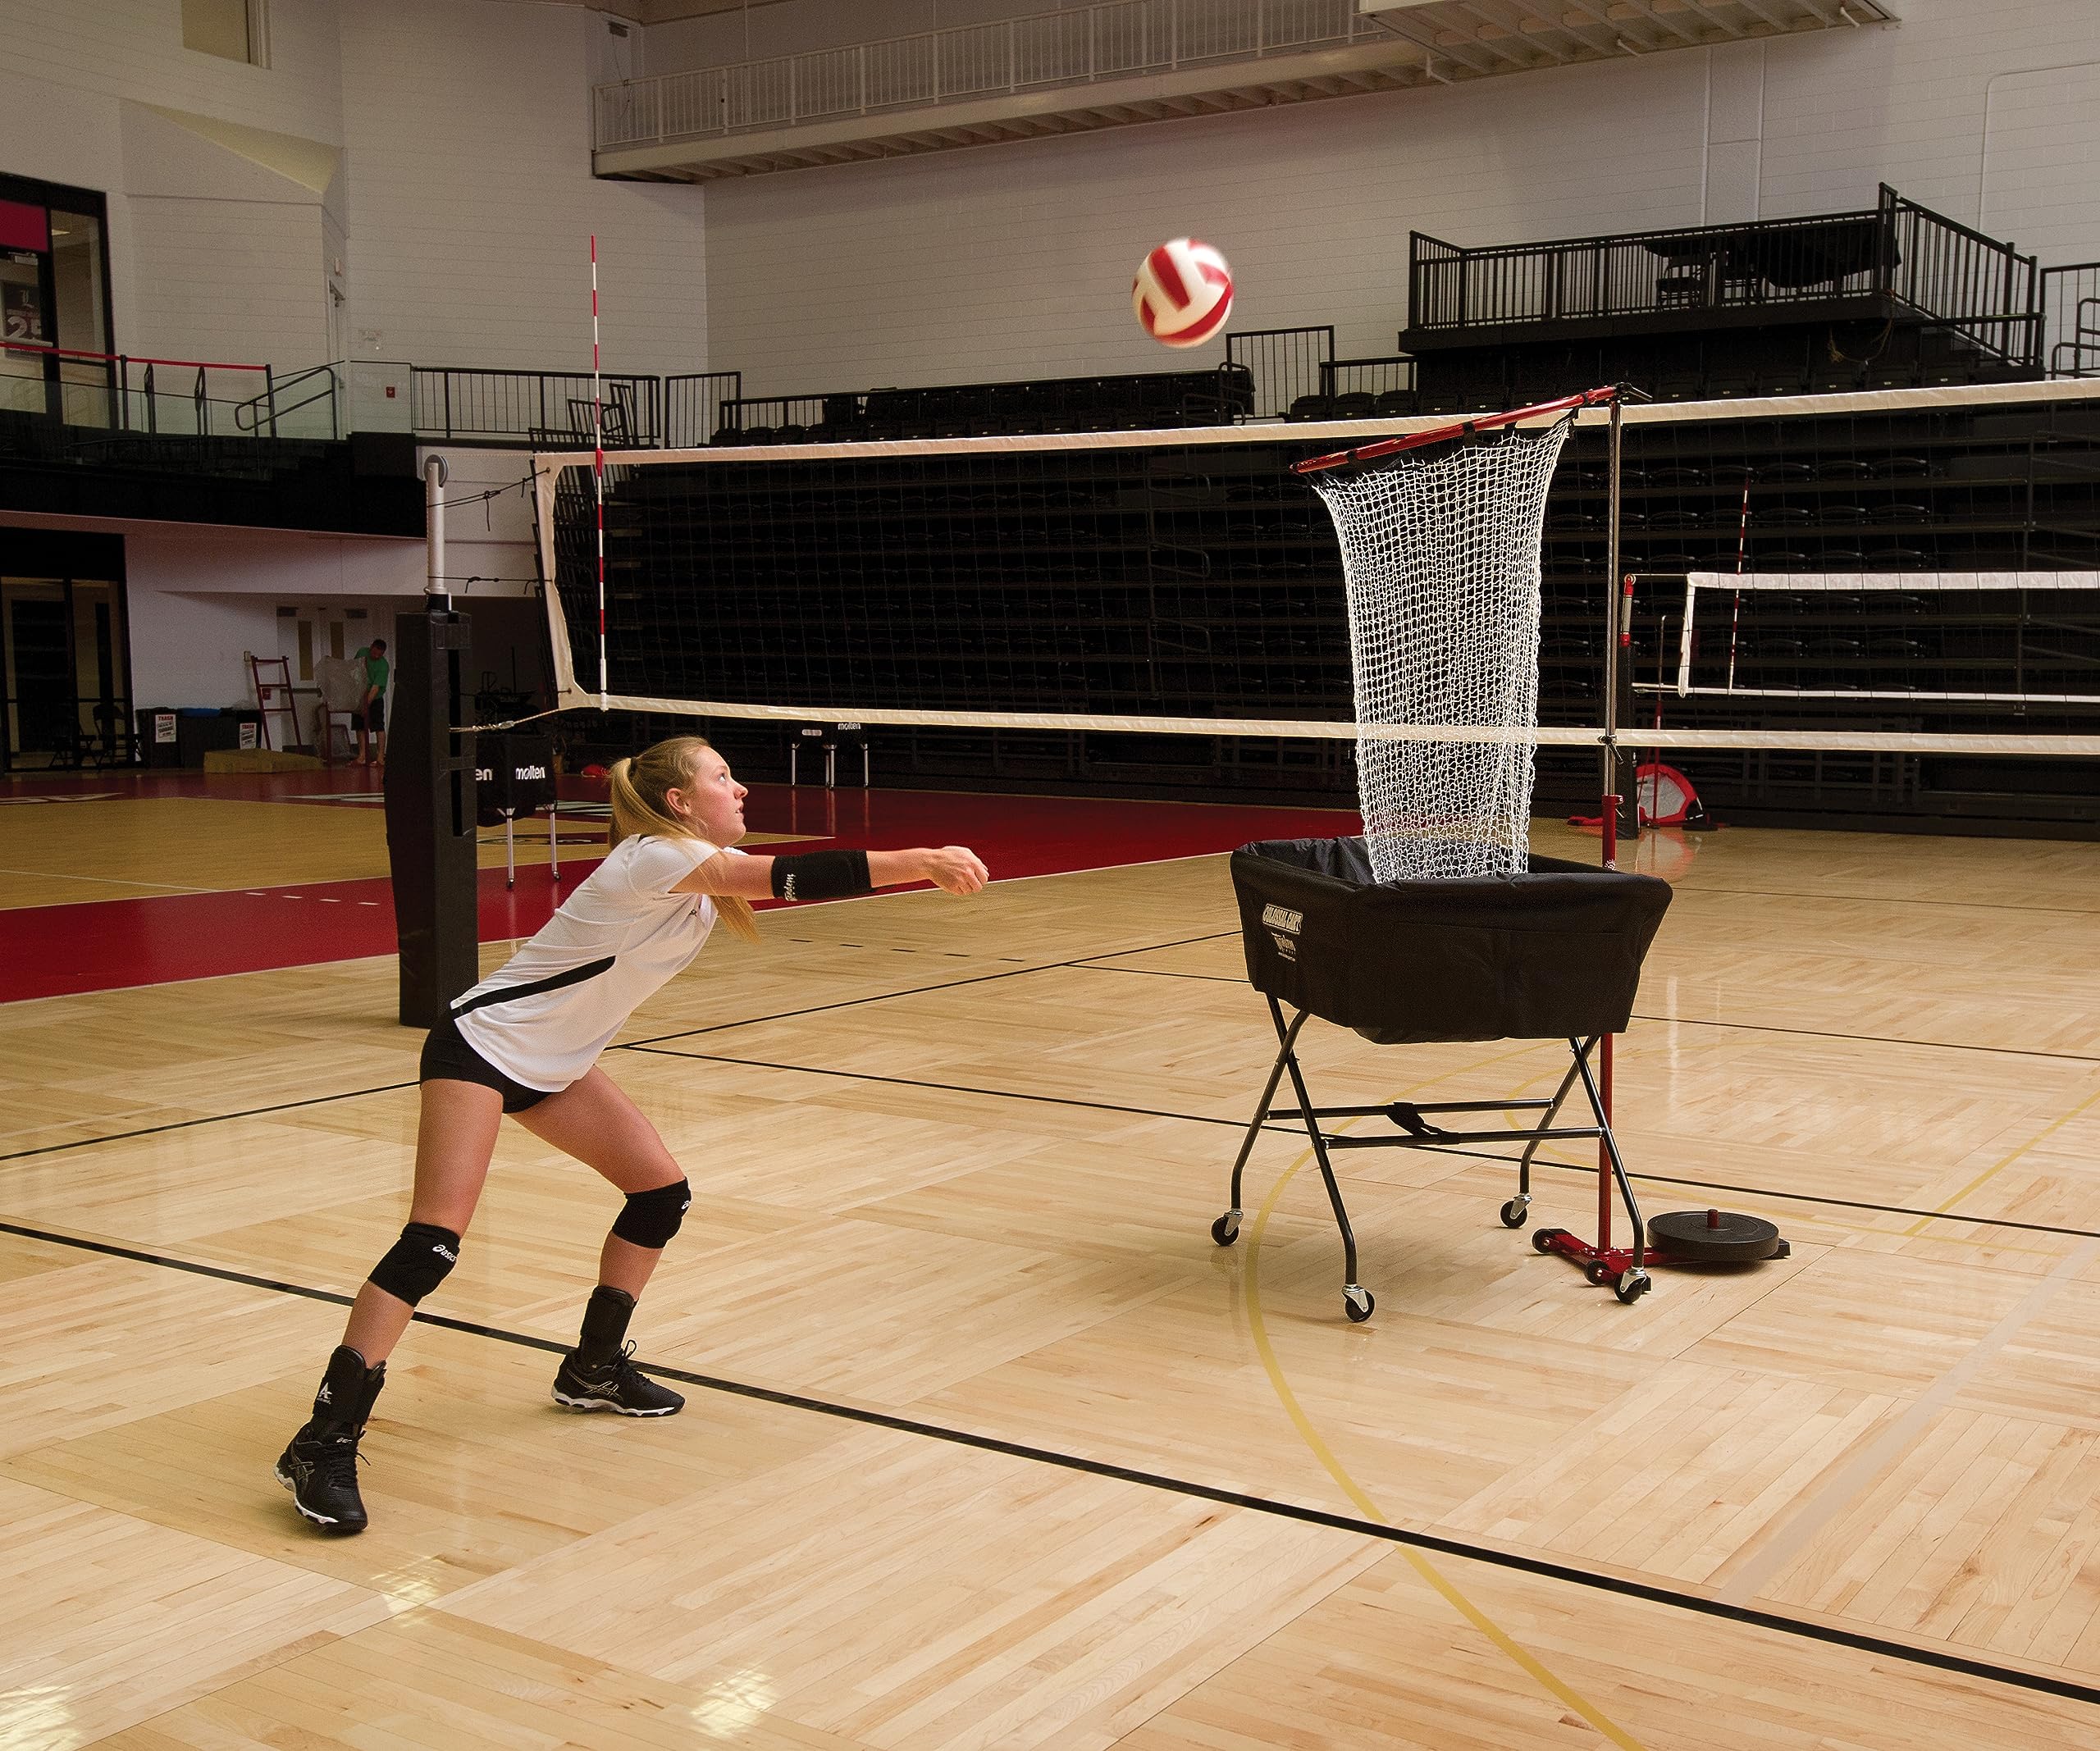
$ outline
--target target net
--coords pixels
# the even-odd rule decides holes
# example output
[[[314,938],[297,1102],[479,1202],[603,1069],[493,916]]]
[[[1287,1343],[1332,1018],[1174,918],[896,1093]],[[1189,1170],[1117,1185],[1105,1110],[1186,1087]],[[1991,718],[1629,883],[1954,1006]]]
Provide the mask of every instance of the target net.
[[[1503,732],[1494,740],[1363,740],[1356,750],[1359,800],[1372,868],[1379,881],[1521,873],[1526,870],[1538,706],[1541,534],[1549,489],[1569,426],[1566,416],[1541,433],[1509,431],[1491,443],[1468,444],[1437,456],[1404,455],[1350,478],[1316,475],[1312,482],[1335,523],[1347,590],[1358,722]]]

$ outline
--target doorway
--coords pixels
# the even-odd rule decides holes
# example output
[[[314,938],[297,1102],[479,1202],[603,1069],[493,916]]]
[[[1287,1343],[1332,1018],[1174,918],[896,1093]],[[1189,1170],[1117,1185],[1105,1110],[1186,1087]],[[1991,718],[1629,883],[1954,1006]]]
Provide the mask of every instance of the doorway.
[[[11,768],[130,764],[134,756],[129,657],[121,538],[0,528],[0,684],[4,689],[4,735],[0,735],[0,767]]]

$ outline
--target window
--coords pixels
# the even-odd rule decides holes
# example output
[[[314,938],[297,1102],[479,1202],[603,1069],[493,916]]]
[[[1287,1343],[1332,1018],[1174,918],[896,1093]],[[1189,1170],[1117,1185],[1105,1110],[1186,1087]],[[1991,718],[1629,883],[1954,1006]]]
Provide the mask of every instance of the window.
[[[185,48],[259,66],[268,66],[266,0],[181,0],[182,40]]]

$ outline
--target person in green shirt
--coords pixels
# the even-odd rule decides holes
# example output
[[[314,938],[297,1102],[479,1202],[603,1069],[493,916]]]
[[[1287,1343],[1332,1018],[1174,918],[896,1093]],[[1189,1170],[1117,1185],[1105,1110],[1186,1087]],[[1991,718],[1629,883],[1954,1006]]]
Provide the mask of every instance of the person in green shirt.
[[[377,639],[355,653],[352,661],[361,663],[365,686],[357,713],[359,747],[354,764],[363,766],[370,763],[383,768],[386,751],[385,705],[390,668],[386,653],[388,647],[384,639]],[[377,759],[370,758],[371,743],[376,738]]]

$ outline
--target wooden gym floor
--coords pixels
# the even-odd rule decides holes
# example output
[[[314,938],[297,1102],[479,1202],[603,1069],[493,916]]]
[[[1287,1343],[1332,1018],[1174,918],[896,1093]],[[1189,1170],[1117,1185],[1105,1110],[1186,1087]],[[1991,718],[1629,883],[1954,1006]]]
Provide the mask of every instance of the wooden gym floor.
[[[768,915],[761,950],[719,938],[607,1058],[687,1166],[697,1201],[636,1321],[641,1358],[693,1383],[686,1414],[657,1424],[564,1416],[546,1399],[614,1197],[512,1129],[459,1265],[400,1350],[366,1443],[371,1532],[340,1542],[310,1534],[269,1476],[361,1276],[399,1223],[410,1171],[416,1036],[391,1024],[392,963],[369,957],[0,1005],[0,1744],[12,1748],[740,1746],[806,1751],[1027,1745],[1198,1751],[1315,1748],[2100,1746],[2100,847],[1738,831],[1642,846],[1678,890],[1619,1059],[1622,1130],[1649,1211],[1723,1204],[1779,1221],[1793,1256],[1745,1271],[1668,1272],[1630,1308],[1498,1224],[1507,1167],[1402,1151],[1340,1158],[1376,1316],[1343,1320],[1339,1243],[1302,1138],[1262,1138],[1236,1247],[1208,1235],[1274,1041],[1243,978],[1223,860],[1194,856],[1005,882],[970,905],[921,892]],[[1315,1023],[1303,1046],[1315,1094],[1332,1101],[1531,1093],[1559,1073],[1546,1043],[1382,1050]],[[226,860],[226,803],[98,865],[100,878],[210,888]],[[60,809],[10,809],[8,865],[63,938],[66,873],[45,856]],[[298,881],[365,874],[351,811],[312,810]],[[1588,1229],[1594,1181],[1575,1152],[1541,1183],[1535,1220]],[[65,834],[124,836],[122,796],[80,804]],[[1540,849],[1584,855],[1576,834],[1541,823]]]

